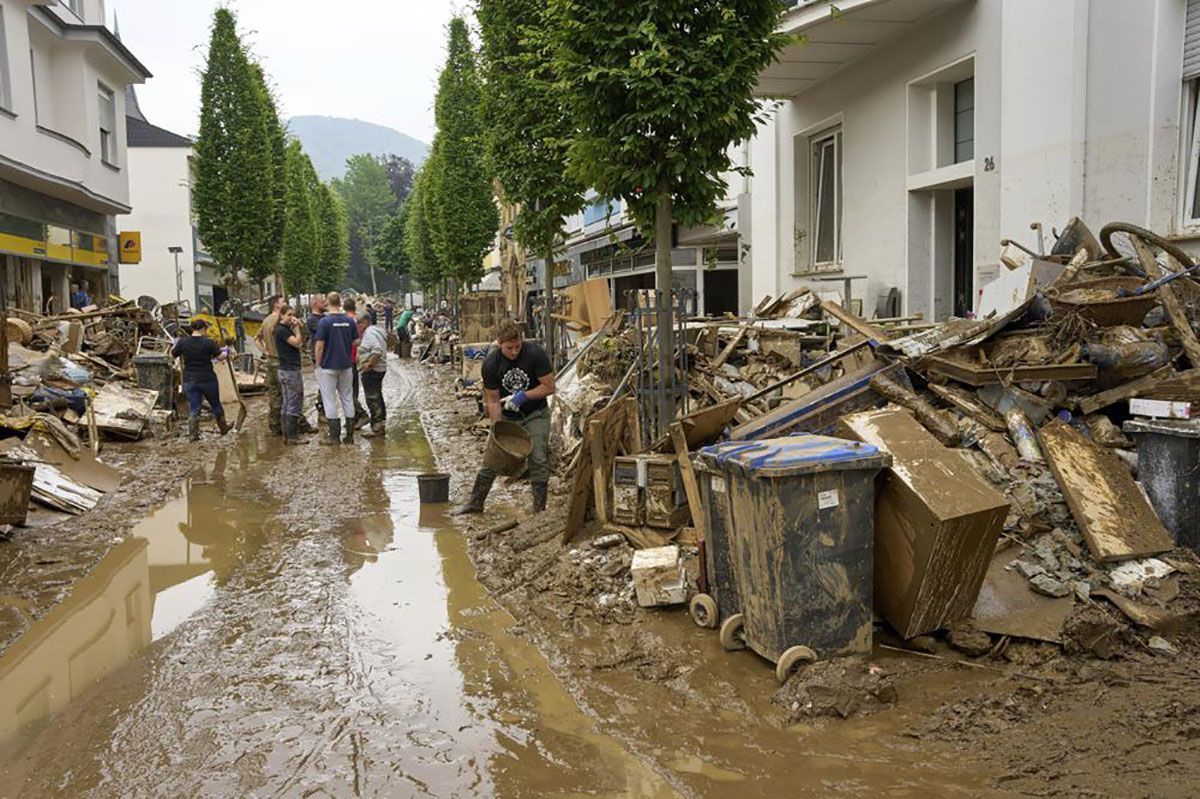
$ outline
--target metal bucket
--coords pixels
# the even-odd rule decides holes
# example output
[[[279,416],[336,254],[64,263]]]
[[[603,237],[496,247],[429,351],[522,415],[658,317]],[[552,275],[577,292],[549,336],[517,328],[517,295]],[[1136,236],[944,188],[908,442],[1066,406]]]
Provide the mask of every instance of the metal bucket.
[[[444,473],[418,474],[418,487],[421,504],[434,504],[447,503],[449,499],[449,475]]]
[[[26,521],[36,467],[18,464],[0,463],[0,524],[23,525]]]
[[[532,443],[529,435],[521,425],[513,421],[499,420],[492,425],[482,463],[500,475],[510,476],[517,474],[532,451]]]

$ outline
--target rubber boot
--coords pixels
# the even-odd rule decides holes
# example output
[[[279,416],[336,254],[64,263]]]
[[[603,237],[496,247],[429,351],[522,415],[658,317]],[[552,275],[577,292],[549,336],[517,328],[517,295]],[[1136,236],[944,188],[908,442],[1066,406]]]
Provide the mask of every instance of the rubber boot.
[[[327,437],[323,438],[320,443],[326,446],[338,446],[341,442],[341,419],[327,419],[327,425],[328,433]]]
[[[199,440],[199,419],[198,415],[192,415],[189,417],[188,428],[189,440],[195,442]]]
[[[298,426],[300,417],[294,416],[284,416],[282,427],[283,431],[284,443],[288,445],[297,445],[305,443],[305,440],[301,438]]]
[[[479,473],[476,477],[470,498],[467,502],[451,509],[450,515],[455,516],[473,514],[479,514],[483,512],[485,503],[495,478],[488,478]]]
[[[308,435],[314,434],[319,432],[318,428],[313,426],[305,415],[296,417],[297,423],[297,432],[301,434]]]
[[[217,423],[221,435],[227,434],[231,428],[222,414],[214,417]]]
[[[356,427],[352,420],[346,420],[346,424],[344,426],[344,435],[343,444],[354,444],[354,432]]]
[[[542,512],[546,509],[548,494],[548,484],[544,482],[532,483],[533,514],[537,514]]]

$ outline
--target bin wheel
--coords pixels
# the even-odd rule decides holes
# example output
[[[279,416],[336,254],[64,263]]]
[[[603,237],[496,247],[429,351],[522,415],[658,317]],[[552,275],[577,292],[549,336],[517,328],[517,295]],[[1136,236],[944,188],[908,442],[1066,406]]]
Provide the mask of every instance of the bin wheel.
[[[689,610],[695,624],[702,628],[712,629],[718,627],[718,616],[716,604],[713,598],[709,595],[703,593],[694,595],[689,604]]]
[[[776,665],[776,676],[780,684],[785,683],[795,668],[802,663],[813,662],[817,660],[817,654],[810,648],[802,645],[790,647],[782,653]]]
[[[743,614],[738,613],[730,616],[720,625],[719,634],[720,642],[723,648],[729,651],[743,650],[746,646],[743,635],[744,621]]]

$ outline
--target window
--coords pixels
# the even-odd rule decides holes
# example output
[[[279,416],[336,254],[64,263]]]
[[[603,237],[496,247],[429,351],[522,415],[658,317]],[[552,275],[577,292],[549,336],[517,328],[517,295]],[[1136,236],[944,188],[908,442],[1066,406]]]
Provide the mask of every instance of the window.
[[[954,84],[954,164],[974,159],[974,81],[972,77]]]
[[[814,268],[835,264],[841,261],[841,243],[840,236],[842,201],[841,195],[842,187],[841,173],[842,167],[841,147],[842,133],[839,129],[826,132],[812,138],[810,147],[811,155],[810,177],[813,254],[812,259]]]
[[[8,58],[6,32],[4,13],[4,6],[0,6],[0,108],[11,110],[12,106],[10,68]]]
[[[84,20],[84,0],[67,0],[66,4],[69,8],[80,20]]]
[[[1183,205],[1183,222],[1188,225],[1200,225],[1200,164],[1200,119],[1197,112],[1200,108],[1200,78],[1189,80],[1185,85],[1185,98],[1187,102],[1184,131],[1185,175]]]
[[[116,106],[114,92],[100,83],[98,87],[99,113],[100,153],[103,162],[112,165],[116,165]]]
[[[597,198],[590,204],[584,208],[583,215],[583,222],[585,226],[602,221],[615,215],[618,209],[618,205],[616,201],[610,200],[607,201],[603,198]]]

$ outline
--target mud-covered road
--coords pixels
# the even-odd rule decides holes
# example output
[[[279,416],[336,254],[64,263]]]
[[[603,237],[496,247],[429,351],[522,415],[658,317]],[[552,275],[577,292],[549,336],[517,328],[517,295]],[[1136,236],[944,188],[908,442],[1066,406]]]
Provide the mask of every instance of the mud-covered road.
[[[61,604],[22,636],[0,662],[0,679],[23,692],[12,724],[20,728],[0,750],[0,797],[716,796],[999,796],[1026,793],[1076,795],[1071,781],[1053,783],[987,758],[979,744],[966,753],[953,733],[977,708],[1000,736],[1020,727],[1019,712],[1054,724],[1052,682],[1016,683],[991,671],[913,668],[909,659],[882,660],[902,701],[870,717],[783,727],[770,700],[776,688],[772,671],[750,653],[727,653],[680,610],[634,614],[605,593],[613,563],[586,552],[546,554],[557,542],[493,542],[418,501],[415,474],[440,467],[454,472],[456,491],[469,479],[475,442],[457,426],[464,409],[445,396],[446,375],[394,360],[386,385],[391,415],[387,437],[334,449],[312,445],[285,450],[264,436],[260,418],[189,477],[175,498],[133,527]],[[525,514],[527,487],[500,488],[483,523]],[[1195,743],[1176,734],[1162,776],[1173,780],[1192,767]],[[1083,736],[1057,764],[1073,773],[1074,757],[1092,759]],[[1077,704],[1059,709],[1068,718],[1083,717]],[[1147,693],[1142,710],[1164,712]],[[533,587],[549,574],[556,578],[545,591]],[[975,708],[981,694],[1000,704]],[[1183,708],[1195,700],[1194,674]],[[1152,774],[1134,785],[1158,787]]]

